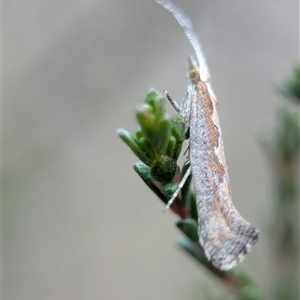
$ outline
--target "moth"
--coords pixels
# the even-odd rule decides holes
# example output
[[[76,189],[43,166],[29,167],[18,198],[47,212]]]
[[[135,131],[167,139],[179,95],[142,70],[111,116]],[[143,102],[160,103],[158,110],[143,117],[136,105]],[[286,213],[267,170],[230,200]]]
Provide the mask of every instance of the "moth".
[[[194,49],[196,57],[189,57],[189,73],[190,84],[180,107],[179,107],[166,91],[166,95],[175,109],[184,116],[186,125],[189,129],[189,156],[190,166],[174,194],[168,203],[166,209],[170,207],[190,174],[192,174],[192,178],[198,213],[198,232],[201,245],[208,260],[217,268],[224,271],[232,268],[242,261],[252,246],[258,241],[259,231],[242,217],[233,205],[227,165],[226,163],[221,130],[217,107],[217,99],[211,87],[209,70],[198,39],[193,30],[191,21],[171,1],[160,1],[156,1],[170,11],[181,26]]]

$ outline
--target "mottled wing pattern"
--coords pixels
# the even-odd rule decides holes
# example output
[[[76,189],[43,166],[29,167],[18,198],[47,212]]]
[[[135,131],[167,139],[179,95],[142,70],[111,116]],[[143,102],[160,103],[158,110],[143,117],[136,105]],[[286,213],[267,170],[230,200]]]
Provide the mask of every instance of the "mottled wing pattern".
[[[195,84],[195,93],[190,110],[190,157],[195,194],[197,202],[199,221],[199,230],[200,242],[204,249],[207,258],[218,268],[224,270],[230,269],[242,260],[253,244],[257,242],[259,233],[258,230],[240,216],[232,203],[230,185],[224,153],[222,137],[216,104],[212,99],[205,83],[200,81]]]

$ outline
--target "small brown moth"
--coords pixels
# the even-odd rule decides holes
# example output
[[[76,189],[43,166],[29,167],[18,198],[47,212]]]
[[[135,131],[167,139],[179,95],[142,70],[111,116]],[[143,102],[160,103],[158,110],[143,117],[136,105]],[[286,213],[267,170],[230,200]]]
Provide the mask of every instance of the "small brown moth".
[[[170,207],[177,196],[185,181],[191,173],[193,181],[198,213],[200,243],[208,260],[217,268],[221,270],[228,270],[237,265],[249,251],[251,247],[258,241],[259,231],[243,218],[234,207],[232,200],[228,172],[225,158],[221,131],[217,108],[217,100],[209,82],[210,77],[208,68],[198,40],[193,31],[191,22],[171,1],[156,1],[172,13],[185,32],[194,49],[196,56],[196,62],[190,57],[189,64],[189,77],[191,83],[180,108],[171,98],[171,103],[177,111],[185,117],[190,136],[189,141],[189,151],[190,167],[169,202],[166,208]]]

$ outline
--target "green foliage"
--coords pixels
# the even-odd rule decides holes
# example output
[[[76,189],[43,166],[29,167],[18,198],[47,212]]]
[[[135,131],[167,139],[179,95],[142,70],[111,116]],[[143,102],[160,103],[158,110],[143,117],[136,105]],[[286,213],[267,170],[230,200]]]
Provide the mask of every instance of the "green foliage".
[[[179,220],[176,224],[179,229],[193,242],[197,242],[199,241],[199,237],[197,233],[198,229],[198,222],[193,219],[188,218],[190,219]]]
[[[184,138],[185,128],[184,120],[181,116],[177,116],[171,119],[167,116],[163,97],[153,90],[147,94],[143,104],[136,110],[136,116],[139,126],[138,130],[133,134],[124,129],[119,129],[118,133],[121,138],[134,153],[150,170],[151,177],[157,181],[163,183],[170,182],[174,177],[177,171],[177,160],[180,154]]]

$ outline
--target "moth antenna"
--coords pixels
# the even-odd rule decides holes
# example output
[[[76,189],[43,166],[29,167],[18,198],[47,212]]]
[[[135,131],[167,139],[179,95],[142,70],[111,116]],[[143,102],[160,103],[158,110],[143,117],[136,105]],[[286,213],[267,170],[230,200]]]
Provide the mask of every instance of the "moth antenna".
[[[156,0],[157,4],[158,3],[171,12],[179,24],[184,30],[185,34],[193,48],[196,56],[198,70],[202,81],[206,82],[210,80],[210,75],[209,71],[203,51],[199,40],[193,29],[192,23],[190,20],[175,4],[168,0]]]

